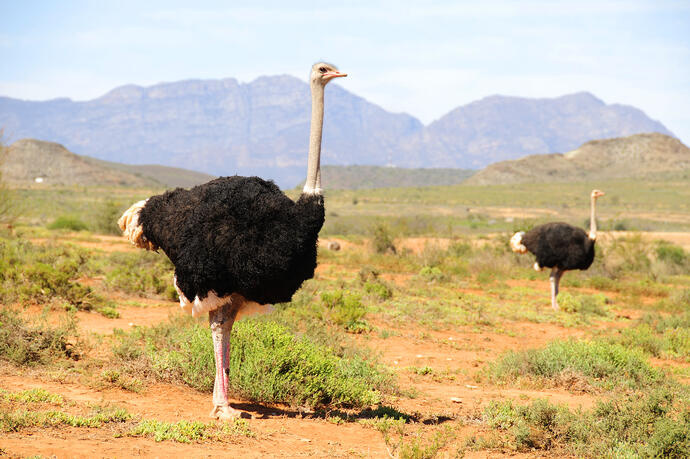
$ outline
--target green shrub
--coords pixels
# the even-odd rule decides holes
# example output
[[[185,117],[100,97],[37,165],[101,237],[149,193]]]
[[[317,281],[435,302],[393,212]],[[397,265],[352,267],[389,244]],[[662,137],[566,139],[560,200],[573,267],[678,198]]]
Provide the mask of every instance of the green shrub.
[[[418,272],[419,277],[426,281],[431,282],[440,282],[446,280],[446,277],[439,267],[433,267],[425,266]]]
[[[484,421],[490,426],[510,434],[510,446],[520,451],[564,449],[570,455],[589,457],[659,457],[682,458],[690,455],[690,407],[675,390],[663,387],[641,394],[624,394],[605,401],[599,401],[594,409],[584,412],[578,410],[574,413],[562,405],[554,405],[546,400],[537,400],[526,406],[516,406],[510,401],[489,403],[483,414]]]
[[[54,363],[57,358],[79,358],[79,349],[74,343],[74,337],[76,333],[76,326],[72,320],[57,327],[52,328],[44,324],[31,324],[22,319],[18,313],[12,310],[4,308],[0,310],[0,358],[18,365],[25,365],[48,364]]]
[[[579,295],[575,296],[568,292],[564,292],[559,295],[558,300],[560,308],[565,312],[572,313],[578,313],[584,316],[588,315],[603,316],[608,316],[608,311],[606,305],[607,299],[603,294],[590,295]]]
[[[366,313],[366,307],[362,304],[360,295],[341,290],[335,291],[326,291],[321,294],[322,303],[328,308],[328,314],[332,321],[350,331],[358,333],[369,329],[369,326],[363,318]]]
[[[179,298],[173,284],[173,277],[174,267],[168,258],[159,254],[148,252],[125,253],[115,252],[108,255],[107,260],[107,267],[99,268],[100,271],[105,273],[105,285],[111,288],[134,294],[144,295],[148,294],[161,295],[175,301]]]
[[[87,230],[88,226],[83,221],[78,218],[74,216],[60,216],[48,225],[48,229],[54,230],[59,229],[74,231],[80,231]]]
[[[521,378],[551,381],[552,384],[575,375],[584,379],[590,384],[609,389],[623,386],[633,388],[646,387],[664,381],[664,376],[660,371],[652,367],[639,349],[630,349],[620,344],[603,341],[576,341],[571,339],[566,341],[554,341],[544,348],[521,351],[511,351],[488,367],[489,377],[498,382],[516,381]]]
[[[664,316],[657,314],[649,314],[643,317],[637,326],[619,331],[610,340],[629,347],[636,347],[656,357],[679,358],[690,360],[690,311],[682,314],[671,316]]]
[[[396,248],[393,242],[393,238],[388,227],[385,223],[379,222],[371,228],[372,238],[372,242],[375,253],[396,253]]]
[[[116,235],[121,235],[121,231],[117,224],[119,218],[125,209],[117,203],[109,199],[106,199],[97,210],[96,214],[93,219],[91,226],[93,231],[103,234]]]
[[[663,242],[658,242],[656,249],[656,254],[658,259],[676,265],[681,266],[685,265],[688,259],[688,256],[683,248],[675,245]]]
[[[231,346],[229,381],[230,390],[250,400],[261,402],[278,402],[298,405],[348,407],[363,407],[379,401],[380,397],[377,388],[390,387],[390,374],[376,363],[356,356],[347,358],[339,357],[332,349],[317,344],[305,336],[296,336],[283,326],[269,321],[245,318],[234,325]],[[144,368],[160,379],[171,381],[181,381],[199,390],[212,391],[215,373],[214,358],[209,328],[185,318],[154,327],[138,329],[129,334],[121,334],[114,353],[126,363],[132,363],[140,369]]]
[[[94,309],[98,311],[103,310],[106,314],[115,315],[113,303],[95,292],[91,288],[74,280],[84,273],[89,257],[87,250],[70,246],[35,245],[21,240],[0,240],[0,302],[8,303],[28,300],[41,304],[52,303],[58,301],[65,302],[77,309],[88,310]]]
[[[687,311],[687,308],[690,303],[690,288],[686,288],[681,290],[675,290],[668,298],[664,298],[660,300],[654,305],[655,309],[672,312],[682,312]]]
[[[382,300],[390,299],[393,295],[391,288],[382,282],[378,281],[366,281],[363,286],[365,292],[375,296],[379,299]]]

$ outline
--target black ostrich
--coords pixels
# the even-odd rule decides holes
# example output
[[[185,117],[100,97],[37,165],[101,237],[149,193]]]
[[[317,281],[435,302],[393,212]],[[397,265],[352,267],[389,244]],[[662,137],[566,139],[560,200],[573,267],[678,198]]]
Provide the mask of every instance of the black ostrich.
[[[591,191],[591,205],[590,230],[588,234],[582,229],[563,222],[551,222],[536,227],[527,232],[517,232],[510,240],[511,247],[514,252],[523,253],[530,252],[536,255],[535,270],[540,271],[545,267],[552,268],[550,276],[552,308],[558,310],[557,296],[559,291],[559,281],[565,271],[577,269],[584,270],[588,269],[594,260],[595,253],[596,231],[595,206],[597,198],[606,194],[596,189]]]
[[[312,109],[307,180],[302,194],[296,203],[288,197],[272,182],[256,177],[222,177],[188,190],[179,188],[134,204],[117,222],[127,238],[136,246],[150,250],[162,249],[175,266],[174,284],[180,298],[181,307],[195,316],[208,312],[214,347],[216,370],[211,417],[232,420],[242,413],[230,407],[227,396],[230,332],[239,312],[244,312],[254,304],[269,304],[288,301],[305,280],[313,277],[316,264],[317,238],[324,221],[324,204],[320,181],[320,155],[324,109],[324,86],[334,78],[347,76],[332,65],[319,62],[312,67],[310,78]]]

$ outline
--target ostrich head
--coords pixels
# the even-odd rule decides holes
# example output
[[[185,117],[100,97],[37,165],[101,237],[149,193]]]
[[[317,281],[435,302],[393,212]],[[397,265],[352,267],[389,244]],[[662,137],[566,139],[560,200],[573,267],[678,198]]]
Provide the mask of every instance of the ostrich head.
[[[591,191],[591,198],[593,199],[597,199],[597,198],[605,195],[606,194],[602,191],[595,189]]]
[[[311,70],[310,79],[310,83],[319,85],[324,86],[330,81],[335,78],[341,77],[345,77],[348,75],[340,72],[334,65],[322,62],[320,62],[313,65]]]

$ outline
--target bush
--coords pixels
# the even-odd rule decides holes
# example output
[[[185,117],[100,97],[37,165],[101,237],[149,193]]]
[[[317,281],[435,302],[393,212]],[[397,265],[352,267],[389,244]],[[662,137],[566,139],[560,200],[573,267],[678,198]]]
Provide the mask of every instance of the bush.
[[[107,256],[107,269],[98,267],[98,271],[105,272],[105,286],[129,293],[143,295],[149,294],[162,295],[171,300],[177,300],[178,296],[173,284],[173,277],[174,267],[168,258],[160,254],[147,252],[125,253],[114,252]]]
[[[656,250],[656,254],[658,259],[675,265],[682,266],[686,264],[688,257],[685,251],[682,247],[677,246],[663,242],[657,244]]]
[[[616,336],[610,338],[611,342],[616,342],[628,347],[636,347],[656,357],[679,358],[690,360],[690,311],[680,315],[664,317],[658,314],[644,316],[638,325],[628,329],[620,330]]]
[[[640,350],[629,348],[619,344],[602,341],[576,341],[571,339],[566,341],[555,341],[543,348],[514,352],[509,352],[496,362],[489,366],[488,371],[490,378],[498,382],[515,381],[523,377],[534,380],[549,381],[554,385],[558,385],[560,381],[571,379],[573,376],[584,379],[589,384],[611,390],[617,387],[626,387],[633,388],[648,387],[664,380],[663,373],[651,366]]]
[[[250,400],[261,402],[278,402],[296,405],[350,407],[363,407],[379,401],[380,397],[376,388],[384,388],[390,385],[390,374],[374,362],[355,357],[343,358],[336,355],[331,349],[315,343],[305,336],[296,336],[285,327],[276,323],[254,319],[244,319],[234,325],[231,343],[229,382],[231,390]],[[202,326],[187,317],[153,327],[140,329],[120,336],[120,341],[114,350],[115,355],[127,363],[131,362],[161,379],[171,381],[181,381],[199,390],[212,391],[215,372],[213,348],[209,328]]]
[[[419,272],[419,277],[426,281],[431,282],[441,282],[447,279],[442,271],[437,267],[433,267],[425,266]]]
[[[372,228],[372,242],[375,253],[397,253],[396,248],[393,242],[393,238],[388,227],[385,223],[377,222]]]
[[[509,433],[512,437],[511,446],[519,451],[564,449],[574,456],[599,457],[658,457],[681,458],[690,455],[690,418],[687,401],[679,400],[682,396],[672,389],[662,387],[643,394],[626,394],[598,403],[594,409],[586,412],[572,412],[565,406],[552,404],[546,400],[537,400],[526,406],[516,406],[511,402],[491,402],[483,412],[484,421],[490,426]]]
[[[606,316],[608,315],[608,311],[606,307],[607,299],[604,295],[600,294],[592,295],[573,295],[568,292],[564,292],[559,295],[559,305],[562,310],[569,313],[578,313],[584,316],[587,315]]]
[[[0,309],[0,358],[18,365],[52,364],[58,358],[79,358],[78,348],[73,344],[77,328],[72,320],[60,326],[52,328],[44,324],[30,324],[23,320],[17,312],[7,309]]]
[[[363,284],[364,291],[368,293],[377,297],[378,299],[383,300],[389,299],[392,297],[393,293],[390,287],[380,281],[368,281]]]
[[[361,302],[361,298],[358,294],[354,294],[343,290],[327,291],[321,294],[322,303],[328,308],[328,316],[338,325],[343,326],[349,331],[357,333],[368,330],[369,326],[363,318],[366,312],[365,306]]]
[[[110,200],[107,200],[101,204],[92,222],[92,230],[102,234],[117,235],[121,235],[121,231],[118,226],[117,222],[124,209],[114,201]]]
[[[114,304],[96,293],[88,286],[83,285],[74,279],[82,274],[89,259],[87,250],[68,246],[35,245],[19,240],[0,240],[0,302],[7,303],[30,300],[40,304],[62,301],[77,309],[88,310],[94,309],[98,311],[103,310],[112,315]]]
[[[81,220],[76,217],[72,216],[60,216],[50,224],[47,227],[52,230],[59,229],[75,231],[80,231],[87,230],[88,226]]]

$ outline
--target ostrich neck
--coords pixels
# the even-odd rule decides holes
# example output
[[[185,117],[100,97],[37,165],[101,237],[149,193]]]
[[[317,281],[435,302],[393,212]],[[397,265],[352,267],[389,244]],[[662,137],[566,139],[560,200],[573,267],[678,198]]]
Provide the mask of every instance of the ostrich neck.
[[[591,206],[590,225],[589,238],[593,240],[596,240],[597,235],[596,234],[597,230],[596,225],[595,208],[596,204],[596,198],[592,196],[591,201]]]
[[[313,82],[311,86],[312,104],[310,134],[308,163],[307,176],[303,192],[310,194],[321,194],[320,171],[320,162],[321,144],[324,113],[324,86]]]

